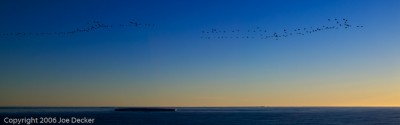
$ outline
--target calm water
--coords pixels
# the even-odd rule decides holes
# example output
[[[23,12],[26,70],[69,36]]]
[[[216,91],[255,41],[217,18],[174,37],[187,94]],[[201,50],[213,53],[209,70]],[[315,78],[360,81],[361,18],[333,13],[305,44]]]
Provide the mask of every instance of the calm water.
[[[113,108],[19,108],[2,107],[0,111],[1,124],[4,124],[4,118],[43,117],[56,117],[67,118],[74,117],[83,118],[83,117],[96,119],[95,120],[94,124],[101,124],[108,125],[112,124],[141,125],[307,125],[311,124],[334,125],[400,125],[400,108],[369,108],[353,107],[339,108],[301,107],[289,107],[281,108],[277,107],[269,108],[271,107],[233,108],[178,108],[178,112],[117,112],[113,111]]]

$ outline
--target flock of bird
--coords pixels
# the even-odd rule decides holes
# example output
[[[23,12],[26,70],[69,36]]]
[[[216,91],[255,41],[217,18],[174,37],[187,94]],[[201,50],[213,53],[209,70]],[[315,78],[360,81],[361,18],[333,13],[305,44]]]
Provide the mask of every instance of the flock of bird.
[[[212,28],[210,29],[201,31],[202,35],[199,37],[202,39],[273,39],[277,40],[291,36],[300,35],[305,35],[327,30],[339,29],[341,28],[346,29],[354,27],[357,28],[362,28],[365,26],[359,25],[350,25],[348,19],[343,18],[339,19],[340,18],[335,18],[333,19],[328,19],[326,20],[332,24],[328,25],[325,25],[317,27],[306,27],[291,29],[284,29],[279,32],[271,32],[268,30],[264,28],[258,27],[250,29],[244,29],[246,30],[240,29],[221,29]]]
[[[359,25],[350,25],[348,20],[344,18],[335,18],[333,19],[328,19],[326,20],[332,24],[328,25],[325,25],[317,27],[305,27],[293,29],[284,29],[278,32],[271,32],[264,28],[258,27],[250,29],[231,29],[227,30],[212,28],[208,30],[203,30],[200,38],[203,39],[273,39],[277,40],[291,36],[300,35],[305,35],[327,30],[339,29],[341,28],[346,29],[355,27],[356,28],[362,28],[365,26]],[[125,24],[121,24],[113,25],[102,23],[100,21],[94,20],[95,21],[88,22],[85,26],[68,31],[39,32],[20,32],[0,33],[0,37],[3,36],[36,36],[63,35],[67,35],[79,33],[86,33],[91,32],[102,29],[108,29],[118,27],[134,27],[136,28],[141,27],[148,28],[157,26],[151,23],[142,23],[135,21],[129,21]]]
[[[36,36],[63,35],[67,35],[79,33],[86,33],[91,32],[102,29],[106,29],[118,27],[133,27],[137,28],[142,27],[147,28],[154,27],[157,25],[150,23],[142,23],[135,21],[128,21],[127,23],[123,24],[112,25],[103,23],[99,22],[101,21],[94,20],[86,23],[86,26],[85,26],[68,31],[62,31],[44,32],[14,32],[4,33],[0,33],[0,36]]]

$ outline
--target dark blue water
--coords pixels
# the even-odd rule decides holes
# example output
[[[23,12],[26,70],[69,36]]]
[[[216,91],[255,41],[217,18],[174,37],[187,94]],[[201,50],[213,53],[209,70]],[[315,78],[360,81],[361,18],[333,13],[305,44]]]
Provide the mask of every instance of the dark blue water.
[[[70,117],[84,118],[82,117],[95,119],[94,124],[109,125],[113,124],[134,125],[311,125],[318,124],[319,125],[400,125],[400,108],[377,108],[355,107],[346,107],[342,108],[326,107],[271,107],[229,108],[178,108],[178,112],[119,112],[113,111],[113,108],[22,108],[18,107],[14,108],[4,107],[0,109],[0,116],[1,120],[0,124],[4,124],[4,118],[17,118],[32,117],[36,118],[41,117],[72,118]]]

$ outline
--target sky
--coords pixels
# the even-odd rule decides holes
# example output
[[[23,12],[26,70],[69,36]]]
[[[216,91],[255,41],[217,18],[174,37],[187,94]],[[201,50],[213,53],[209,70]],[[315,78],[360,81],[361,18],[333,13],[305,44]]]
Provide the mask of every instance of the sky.
[[[92,0],[1,0],[0,8],[0,106],[400,106],[400,44],[400,1],[396,0],[258,0],[239,1],[205,0],[201,1],[155,0],[130,1]],[[284,33],[301,28],[315,29],[324,26],[336,26],[334,19],[346,19],[351,26],[323,30],[303,35]],[[104,26],[113,26],[70,33],[65,32],[87,29],[98,24]],[[281,37],[267,38],[266,34],[278,33]],[[222,31],[233,32],[225,35]],[[134,25],[139,22],[141,26]]]

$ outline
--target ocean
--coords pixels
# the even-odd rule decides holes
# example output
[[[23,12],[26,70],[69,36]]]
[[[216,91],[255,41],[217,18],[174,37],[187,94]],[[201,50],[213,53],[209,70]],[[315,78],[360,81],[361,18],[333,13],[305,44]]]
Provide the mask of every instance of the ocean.
[[[199,107],[191,108],[185,107],[177,108],[177,112],[117,112],[111,107],[23,107],[0,107],[0,124],[9,125],[15,124],[23,125],[27,125],[27,119],[38,119],[38,121],[30,121],[29,125],[52,124],[75,124],[112,125],[400,125],[400,108],[394,107],[206,107]],[[46,123],[35,123],[40,121]],[[77,119],[80,119],[79,124]]]

